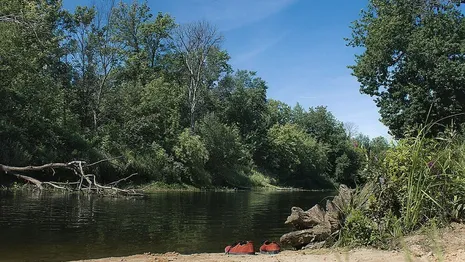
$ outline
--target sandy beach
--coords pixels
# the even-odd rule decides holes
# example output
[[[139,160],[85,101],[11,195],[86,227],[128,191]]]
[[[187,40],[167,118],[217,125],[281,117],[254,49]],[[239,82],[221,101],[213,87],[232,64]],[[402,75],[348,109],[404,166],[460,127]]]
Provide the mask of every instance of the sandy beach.
[[[124,257],[111,257],[99,259],[87,260],[80,260],[88,262],[116,262],[118,261],[131,262],[141,261],[146,262],[164,262],[173,261],[180,262],[203,261],[212,262],[216,261],[223,262],[237,262],[241,261],[252,262],[296,262],[300,261],[317,262],[337,262],[341,261],[366,262],[410,261],[426,262],[434,261],[460,262],[465,261],[465,225],[461,224],[452,224],[449,228],[441,230],[437,239],[420,234],[404,238],[405,248],[392,251],[388,251],[365,248],[361,248],[350,250],[330,249],[291,251],[284,251],[276,255],[265,255],[261,254],[240,256],[236,255],[226,255],[222,253],[202,253],[198,254],[184,255],[172,252],[161,254],[152,254],[148,253]]]

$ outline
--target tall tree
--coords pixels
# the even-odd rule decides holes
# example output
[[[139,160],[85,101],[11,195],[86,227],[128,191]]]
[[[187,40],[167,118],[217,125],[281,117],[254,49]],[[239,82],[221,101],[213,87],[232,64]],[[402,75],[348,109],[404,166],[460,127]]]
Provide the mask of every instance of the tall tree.
[[[276,124],[283,125],[287,123],[290,123],[291,121],[292,110],[290,106],[283,102],[277,100],[269,99],[268,98],[267,105],[267,121],[269,126],[272,126]]]
[[[134,1],[130,4],[125,3],[121,1],[115,9],[114,7],[111,23],[113,33],[114,41],[120,44],[120,50],[125,66],[122,71],[124,79],[134,81],[139,81],[145,84],[155,76],[154,73],[159,71],[161,57],[170,50],[169,41],[171,31],[175,26],[174,20],[169,14],[158,13],[154,19],[146,0],[141,3]]]
[[[67,121],[65,117],[69,112],[66,105],[65,96],[66,88],[69,82],[68,73],[68,67],[63,62],[63,57],[67,54],[60,44],[64,37],[63,26],[65,14],[61,8],[61,1],[2,1],[0,8],[0,127],[0,142],[1,146],[0,161],[6,163],[28,164],[41,162],[45,160],[56,160],[62,157],[67,149],[64,145],[68,136],[67,131],[73,128],[72,117]]]
[[[359,19],[352,24],[352,37],[347,41],[350,46],[364,48],[364,52],[356,57],[356,65],[350,66],[361,85],[361,92],[374,97],[379,108],[383,123],[387,125],[394,136],[400,138],[420,124],[450,117],[457,123],[465,123],[465,53],[465,18],[459,6],[461,1],[440,0],[434,1],[400,0],[370,0],[367,9],[363,10]],[[431,130],[432,135],[443,130],[443,125],[436,125]],[[443,124],[451,123],[448,118]]]
[[[267,86],[265,81],[259,77],[256,76],[256,72],[254,72],[243,70],[238,70],[232,78],[233,82],[233,87],[224,104],[225,119],[228,123],[233,124],[239,127],[242,137],[250,147],[253,154],[261,145],[262,141],[266,136],[266,124],[267,105],[266,94]]]
[[[212,53],[216,52],[220,52],[220,46],[223,40],[222,34],[221,36],[215,27],[205,21],[200,21],[194,23],[186,24],[179,27],[175,30],[173,37],[173,43],[177,54],[181,57],[184,70],[183,70],[186,74],[186,83],[188,94],[188,102],[191,132],[194,132],[196,111],[198,103],[201,98],[200,96],[203,88],[207,88],[206,84],[207,69],[212,61]]]
[[[348,138],[354,138],[358,133],[358,128],[356,124],[352,122],[345,122],[343,125],[346,132]]]

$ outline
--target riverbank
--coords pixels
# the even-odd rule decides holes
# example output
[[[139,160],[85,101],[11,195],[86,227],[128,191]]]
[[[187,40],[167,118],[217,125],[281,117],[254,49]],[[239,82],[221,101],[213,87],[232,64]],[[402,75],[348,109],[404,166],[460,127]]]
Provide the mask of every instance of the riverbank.
[[[221,187],[205,188],[201,188],[186,184],[169,184],[158,182],[148,184],[139,186],[135,190],[139,190],[144,193],[151,193],[173,191],[187,191],[198,192],[203,191],[226,192],[230,192],[247,190],[268,191],[299,191],[318,192],[335,191],[335,189],[323,189],[317,190],[298,188],[288,187],[284,187],[268,184],[270,185],[257,186],[244,188],[238,187],[230,188],[232,187]]]
[[[127,262],[144,261],[156,261],[160,262],[175,261],[182,262],[201,261],[214,262],[212,261],[233,262],[239,261],[256,262],[278,261],[282,262],[301,261],[323,262],[355,261],[359,262],[414,261],[422,262],[431,261],[446,261],[454,262],[465,261],[465,225],[453,223],[450,227],[440,230],[437,237],[433,237],[428,234],[417,234],[404,238],[399,249],[391,251],[363,248],[359,248],[350,250],[336,249],[328,249],[292,251],[287,250],[275,255],[265,255],[259,254],[252,256],[239,256],[227,255],[220,253],[205,253],[186,255],[173,252],[162,254],[152,254],[148,253],[124,257],[111,257],[99,259],[87,260],[80,260],[88,262],[110,262],[123,261]]]
[[[163,192],[225,192],[248,191],[281,191],[304,192],[332,192],[336,189],[308,189],[288,187],[284,187],[268,184],[270,185],[262,185],[245,188],[237,187],[213,187],[209,188],[205,187],[197,187],[187,184],[169,184],[161,182],[154,182],[152,183],[144,184],[134,187],[128,186],[121,188],[126,189],[133,189],[137,192],[147,194]],[[7,186],[5,185],[0,185],[0,191],[33,191],[37,190],[37,187],[31,184],[26,184],[14,183]],[[51,188],[45,188],[41,191],[48,192],[63,192],[63,189]],[[68,192],[74,192],[73,190]]]

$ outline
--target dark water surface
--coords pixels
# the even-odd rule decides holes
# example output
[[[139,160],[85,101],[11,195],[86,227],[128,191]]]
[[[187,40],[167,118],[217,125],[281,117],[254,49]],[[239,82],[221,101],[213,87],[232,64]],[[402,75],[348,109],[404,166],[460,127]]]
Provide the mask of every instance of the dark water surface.
[[[323,199],[332,193],[326,192],[168,192],[152,194],[143,199],[108,198],[73,194],[43,194],[0,192],[0,261],[58,261],[130,255],[147,252],[158,253],[172,251],[187,254],[201,252],[222,252],[227,244],[240,240],[254,240],[256,250],[264,239],[278,240],[281,235],[290,231],[289,227],[283,224],[293,205],[307,209],[317,203],[323,203]]]

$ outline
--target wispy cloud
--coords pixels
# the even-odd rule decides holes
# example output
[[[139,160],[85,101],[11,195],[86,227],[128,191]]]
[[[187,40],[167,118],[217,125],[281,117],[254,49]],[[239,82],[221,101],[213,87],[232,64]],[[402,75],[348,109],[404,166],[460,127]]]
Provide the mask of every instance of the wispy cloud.
[[[211,17],[220,24],[224,24],[224,30],[230,30],[239,28],[246,25],[260,21],[270,16],[280,12],[295,2],[297,0],[252,0],[254,1],[246,0],[218,0],[217,8],[212,10],[217,17]]]
[[[285,32],[280,35],[276,37],[270,39],[266,39],[259,42],[259,45],[250,49],[245,52],[237,54],[233,57],[232,62],[234,64],[239,65],[243,63],[245,63],[261,54],[265,52],[269,49],[277,44],[286,37],[287,33],[288,32]]]
[[[182,13],[182,17],[192,19],[206,19],[217,25],[223,31],[227,31],[239,28],[252,23],[260,21],[272,15],[280,12],[299,0],[192,0],[188,1],[184,0],[172,0],[174,5],[176,2],[179,6],[183,6],[183,10],[189,10]],[[187,23],[191,21],[183,21]]]

